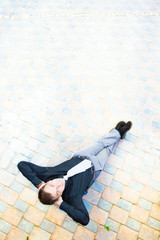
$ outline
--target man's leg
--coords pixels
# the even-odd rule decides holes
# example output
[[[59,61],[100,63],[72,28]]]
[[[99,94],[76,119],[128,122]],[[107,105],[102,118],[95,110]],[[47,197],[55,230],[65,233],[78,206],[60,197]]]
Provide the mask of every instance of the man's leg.
[[[106,161],[107,160],[109,155],[112,151],[115,145],[119,140],[120,139],[120,135],[118,131],[115,129],[114,129],[109,133],[103,138],[102,138],[95,143],[90,145],[87,147],[82,149],[74,154],[74,156],[83,157],[84,157],[91,160],[95,168],[95,171],[102,170]]]

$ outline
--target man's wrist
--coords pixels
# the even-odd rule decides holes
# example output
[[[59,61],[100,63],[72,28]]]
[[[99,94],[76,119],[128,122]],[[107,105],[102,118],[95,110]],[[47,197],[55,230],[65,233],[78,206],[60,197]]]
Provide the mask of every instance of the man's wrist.
[[[43,185],[45,184],[42,182],[38,185],[37,184],[37,188],[40,189],[42,186]]]

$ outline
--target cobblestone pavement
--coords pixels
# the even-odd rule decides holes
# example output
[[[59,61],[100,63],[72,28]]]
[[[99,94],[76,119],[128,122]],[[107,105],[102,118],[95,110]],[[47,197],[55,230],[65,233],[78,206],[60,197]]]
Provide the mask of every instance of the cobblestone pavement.
[[[159,240],[160,222],[160,72],[160,17],[158,13],[160,5],[159,1],[104,1],[100,0],[86,1],[6,1],[1,2],[0,29],[0,218],[0,240],[90,240]],[[104,168],[103,172],[84,197],[84,201],[91,218],[89,224],[85,227],[73,221],[64,212],[53,206],[49,207],[41,204],[37,198],[37,189],[21,175],[16,166],[18,162],[24,160],[45,166],[58,164],[70,158],[75,151],[91,143],[107,133],[120,120],[132,120],[133,128],[119,144],[117,150],[111,155]],[[109,226],[110,230],[106,230],[103,226]]]

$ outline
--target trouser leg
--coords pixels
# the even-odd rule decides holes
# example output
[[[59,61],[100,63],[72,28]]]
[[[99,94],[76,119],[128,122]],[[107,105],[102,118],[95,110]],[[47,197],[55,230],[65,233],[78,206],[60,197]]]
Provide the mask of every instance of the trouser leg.
[[[109,133],[103,138],[102,138],[95,143],[90,145],[89,146],[78,151],[73,156],[84,157],[91,160],[95,168],[95,171],[102,170],[106,161],[107,160],[109,155],[112,151],[115,145],[119,140],[120,139],[120,135],[118,131],[115,129],[114,129]]]

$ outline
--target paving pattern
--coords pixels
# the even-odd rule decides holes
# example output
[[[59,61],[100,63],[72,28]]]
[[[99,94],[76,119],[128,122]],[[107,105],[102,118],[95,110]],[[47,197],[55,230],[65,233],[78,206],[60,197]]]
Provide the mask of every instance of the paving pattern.
[[[160,17],[158,13],[160,9],[159,1],[102,1],[97,0],[89,1],[52,1],[7,1],[1,2],[0,15],[0,139],[0,240],[89,240],[160,240],[160,222],[160,69]],[[84,227],[71,219],[65,213],[54,206],[49,207],[41,204],[37,198],[37,189],[21,175],[16,166],[22,160],[29,161],[44,166],[54,166],[70,158],[75,151],[95,141],[106,134],[120,120],[132,120],[133,128],[119,144],[115,152],[110,155],[102,173],[83,198],[90,215],[90,223]]]

